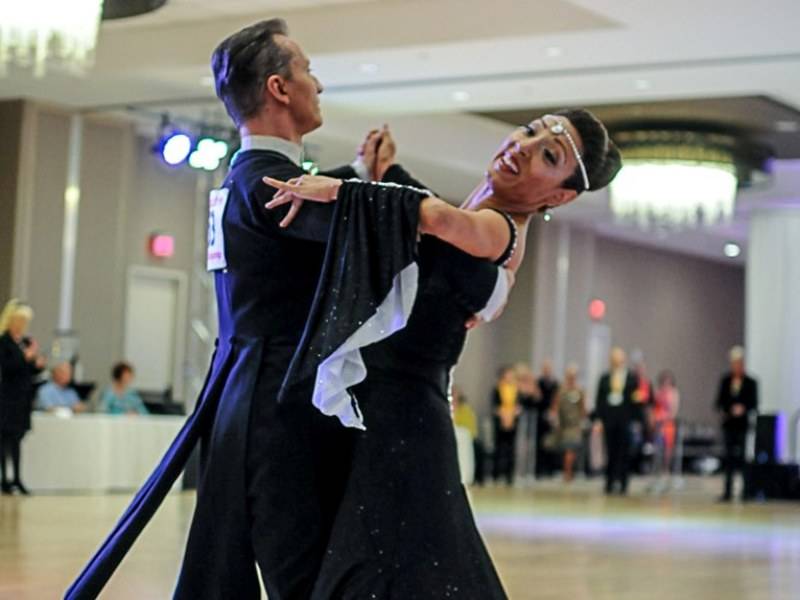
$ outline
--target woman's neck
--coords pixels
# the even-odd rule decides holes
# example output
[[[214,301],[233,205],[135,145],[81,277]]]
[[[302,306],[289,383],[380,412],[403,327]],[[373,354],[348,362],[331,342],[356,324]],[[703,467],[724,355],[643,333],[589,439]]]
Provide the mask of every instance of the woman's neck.
[[[475,211],[486,209],[493,209],[502,211],[507,213],[512,217],[519,227],[527,227],[533,215],[514,212],[509,210],[494,194],[488,178],[484,178],[470,194],[460,207],[464,210]]]

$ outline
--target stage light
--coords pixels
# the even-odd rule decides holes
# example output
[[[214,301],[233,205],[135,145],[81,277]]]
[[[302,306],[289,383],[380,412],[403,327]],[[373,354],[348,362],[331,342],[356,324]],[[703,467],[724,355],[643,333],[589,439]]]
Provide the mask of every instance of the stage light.
[[[310,160],[304,160],[302,163],[301,168],[307,173],[311,175],[317,175],[319,172],[319,167],[314,161]]]
[[[227,142],[208,137],[199,140],[195,149],[189,156],[189,165],[196,169],[201,169],[209,171],[213,171],[218,168],[223,158],[228,154],[229,148]]]
[[[723,250],[725,256],[729,258],[734,258],[738,257],[741,253],[741,247],[737,244],[733,242],[729,242],[724,245]]]
[[[184,162],[190,154],[192,146],[192,140],[187,134],[180,132],[173,132],[162,138],[159,146],[162,159],[168,164],[172,166],[176,166]]]

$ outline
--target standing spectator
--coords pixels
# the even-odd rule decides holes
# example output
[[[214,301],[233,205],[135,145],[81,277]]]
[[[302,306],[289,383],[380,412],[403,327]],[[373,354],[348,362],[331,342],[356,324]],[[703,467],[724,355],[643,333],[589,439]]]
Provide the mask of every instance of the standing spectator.
[[[653,396],[652,411],[652,429],[654,433],[655,457],[655,473],[656,479],[653,485],[653,491],[659,492],[669,487],[669,477],[671,476],[677,428],[676,421],[680,403],[680,397],[674,375],[670,370],[663,370],[658,377],[658,386]]]
[[[632,353],[633,372],[637,380],[637,388],[634,395],[633,421],[631,426],[632,432],[632,448],[631,453],[635,459],[637,470],[642,470],[643,462],[647,456],[651,456],[653,449],[652,411],[653,389],[651,381],[647,375],[647,369],[642,351],[636,348]]]
[[[80,413],[85,411],[87,407],[80,399],[76,391],[70,385],[72,378],[72,365],[68,362],[63,362],[56,365],[51,372],[51,380],[40,387],[37,393],[35,405],[37,409],[49,412],[55,412],[61,409],[67,409],[75,413]]]
[[[734,473],[743,469],[744,463],[746,439],[749,427],[751,415],[756,414],[758,407],[758,388],[756,380],[745,373],[744,356],[744,347],[736,346],[729,351],[730,372],[723,376],[720,384],[715,407],[721,416],[724,446],[725,479],[724,492],[719,500],[727,502],[732,500]]]
[[[559,447],[563,453],[563,477],[565,482],[571,482],[574,476],[574,464],[582,445],[583,429],[583,423],[586,417],[585,391],[578,385],[578,367],[574,364],[568,366],[565,372],[564,381],[555,395],[552,411],[557,426]]]
[[[554,377],[553,362],[549,359],[545,359],[542,364],[542,370],[537,382],[540,393],[537,405],[537,434],[536,457],[536,478],[552,475],[554,468],[554,456],[548,447],[548,441],[552,439],[553,427],[549,419],[554,398],[559,386],[559,381]]]
[[[596,417],[600,422],[604,432],[607,459],[605,491],[608,495],[613,493],[615,484],[619,483],[619,490],[622,495],[627,493],[630,462],[631,425],[635,415],[634,396],[638,386],[635,375],[626,369],[626,354],[621,348],[616,347],[611,350],[610,370],[601,377],[598,386],[596,400]]]
[[[518,421],[521,410],[519,403],[517,384],[514,369],[510,367],[502,367],[498,374],[498,380],[492,395],[492,404],[494,411],[494,421],[495,427],[493,475],[495,482],[504,477],[509,486],[513,484],[515,461],[515,445]]]
[[[535,476],[538,408],[541,398],[535,376],[526,363],[519,363],[514,367],[517,383],[519,404],[522,411],[520,417],[521,433],[517,436],[523,438],[519,441],[521,462],[519,471],[524,477]]]
[[[453,418],[455,425],[467,429],[470,433],[472,437],[475,467],[474,478],[474,483],[478,485],[482,485],[484,480],[484,469],[483,465],[485,457],[485,450],[479,435],[477,416],[472,408],[467,402],[459,387],[453,386],[451,392],[453,412]]]
[[[44,368],[45,362],[39,354],[39,347],[36,341],[25,336],[33,316],[31,308],[13,299],[6,305],[0,317],[0,474],[2,478],[1,488],[3,494],[11,494],[15,488],[24,495],[30,494],[22,482],[20,464],[22,439],[31,426],[31,415],[34,392],[34,378]],[[14,478],[9,482],[6,467],[10,458],[14,472]]]
[[[112,367],[111,375],[112,379],[111,385],[103,391],[100,402],[101,412],[118,415],[122,414],[129,415],[147,415],[148,411],[139,395],[131,386],[134,376],[133,366],[125,362],[119,362]]]

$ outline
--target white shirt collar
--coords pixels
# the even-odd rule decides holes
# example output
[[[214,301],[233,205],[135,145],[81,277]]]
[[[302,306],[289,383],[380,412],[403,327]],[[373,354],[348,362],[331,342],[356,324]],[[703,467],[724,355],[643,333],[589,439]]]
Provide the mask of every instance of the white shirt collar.
[[[285,156],[295,164],[301,166],[303,158],[303,147],[300,145],[285,139],[272,136],[258,135],[251,135],[242,137],[240,151],[254,150],[266,150],[276,152]]]

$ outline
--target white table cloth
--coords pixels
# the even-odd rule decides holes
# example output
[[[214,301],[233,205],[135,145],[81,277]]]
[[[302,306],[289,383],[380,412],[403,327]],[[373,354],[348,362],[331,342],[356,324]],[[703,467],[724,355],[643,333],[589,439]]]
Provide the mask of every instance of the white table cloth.
[[[85,491],[102,492],[137,489],[151,473],[178,432],[186,417],[157,415],[143,416],[116,416],[101,414],[78,415],[68,418],[57,417],[49,414],[35,413],[33,417],[33,430],[23,439],[22,454],[24,483],[33,491],[61,492],[66,491]]]

